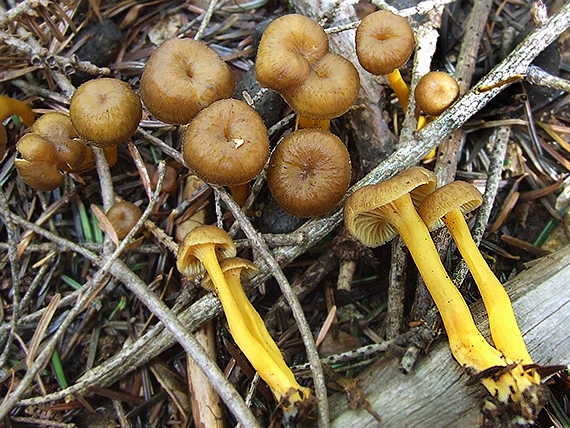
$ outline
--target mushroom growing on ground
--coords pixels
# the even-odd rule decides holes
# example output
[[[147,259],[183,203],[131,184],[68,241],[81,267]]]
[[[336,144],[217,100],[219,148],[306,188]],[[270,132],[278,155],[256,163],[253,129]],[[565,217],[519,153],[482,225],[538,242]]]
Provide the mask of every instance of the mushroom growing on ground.
[[[294,375],[285,362],[280,350],[268,331],[260,316],[247,297],[241,283],[241,278],[247,279],[255,275],[257,268],[254,264],[244,259],[234,257],[220,261],[220,265],[226,279],[228,288],[226,289],[214,287],[222,305],[227,319],[229,329],[236,343],[259,374],[262,379],[268,384],[278,401],[284,405],[285,413],[295,411],[294,402],[303,401],[311,392],[306,388],[302,388],[297,382]],[[211,291],[213,285],[207,275],[202,282],[203,287]]]
[[[28,185],[38,190],[53,190],[62,185],[64,180],[64,175],[58,167],[57,156],[57,151],[54,145],[37,134],[31,133],[23,136],[18,142],[16,148],[23,158],[16,158],[14,162],[19,174]]]
[[[428,228],[434,229],[442,225],[440,219],[445,223],[470,271],[479,289],[488,314],[491,334],[495,347],[511,360],[526,365],[534,364],[528,352],[513,311],[509,296],[484,259],[472,238],[469,228],[464,218],[465,214],[477,208],[482,203],[482,194],[472,185],[462,181],[454,181],[439,188],[425,198],[418,207],[418,211]]]
[[[113,227],[117,235],[117,239],[123,240],[142,216],[142,210],[136,205],[127,201],[122,201],[115,204],[107,211],[106,216]]]
[[[359,189],[346,200],[344,211],[344,222],[349,232],[364,245],[375,248],[391,239],[398,233],[407,247],[440,313],[448,338],[451,351],[455,359],[479,378],[491,395],[484,404],[483,411],[488,418],[499,421],[507,411],[514,421],[534,420],[543,402],[540,392],[540,378],[534,370],[525,371],[522,365],[504,355],[488,343],[476,327],[468,307],[460,293],[448,276],[426,226],[415,207],[430,193],[435,189],[435,175],[420,167],[413,167],[384,182]]]
[[[425,74],[418,82],[415,88],[414,93],[416,103],[419,109],[428,115],[433,116],[437,116],[441,114],[455,102],[459,95],[459,86],[456,80],[447,73],[439,71],[433,71]]]
[[[142,116],[142,107],[139,97],[126,82],[112,78],[102,78],[89,81],[83,84],[73,93],[70,103],[70,118],[77,133],[83,138],[95,145],[101,147],[105,147],[117,145],[131,137],[135,133]]]
[[[243,204],[248,182],[254,179],[263,169],[269,157],[269,141],[266,127],[259,114],[244,102],[233,99],[225,99],[215,102],[200,112],[188,126],[183,139],[183,155],[186,165],[195,172],[197,176],[212,184],[230,187],[238,203]]]
[[[316,123],[317,127],[328,129],[330,119],[343,115],[355,102],[360,86],[359,74],[350,61],[340,55],[329,52],[328,38],[322,27],[310,18],[297,14],[289,14],[278,18],[269,24],[264,32],[259,45],[256,62],[256,77],[261,86],[277,91],[298,115],[299,127],[311,127]]]
[[[35,119],[34,113],[30,107],[26,104],[18,100],[2,95],[0,95],[0,122],[2,122],[9,117],[13,115],[18,115],[26,126],[30,126],[34,123]]]
[[[409,88],[402,78],[399,70],[407,61],[413,52],[415,41],[412,28],[406,19],[389,11],[381,10],[368,15],[363,18],[356,31],[355,40],[357,56],[362,67],[374,75],[387,75],[391,86],[399,101],[404,111],[406,111],[409,94]]]
[[[166,41],[155,50],[146,63],[141,79],[141,97],[146,107],[157,119],[170,124],[188,124],[198,112],[218,100],[231,97],[235,86],[235,82],[230,68],[215,51],[203,42],[191,39],[184,39],[175,38]]]
[[[272,154],[267,173],[267,182],[272,195],[277,203],[287,212],[298,217],[314,217],[328,213],[338,204],[346,192],[350,183],[351,175],[351,166],[349,153],[342,141],[332,133],[319,129],[300,129],[290,134],[281,141]]]

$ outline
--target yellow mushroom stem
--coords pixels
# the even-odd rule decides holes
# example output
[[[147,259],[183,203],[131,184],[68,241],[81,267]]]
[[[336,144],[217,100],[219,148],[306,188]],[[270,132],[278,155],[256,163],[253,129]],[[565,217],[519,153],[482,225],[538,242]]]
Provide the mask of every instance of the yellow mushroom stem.
[[[405,113],[407,110],[408,101],[409,93],[409,87],[402,78],[401,74],[398,69],[396,69],[387,75],[390,85],[399,101]]]
[[[508,365],[512,363],[488,343],[476,327],[468,307],[460,293],[448,276],[426,226],[414,207],[410,194],[406,194],[379,210],[375,210],[375,215],[382,216],[394,226],[408,248],[421,275],[439,311],[446,330],[452,354],[459,363],[477,373],[496,367],[509,367],[499,376],[484,377],[481,381],[487,390],[501,403],[518,402],[526,404],[522,394],[540,381],[537,374],[525,372],[520,364],[514,364],[512,368]]]
[[[2,95],[0,95],[0,122],[4,121],[4,120],[13,115],[18,115],[26,126],[30,126],[34,123],[35,119],[34,113],[30,107],[26,104],[18,100]]]
[[[493,273],[473,240],[468,226],[460,209],[454,209],[445,215],[443,219],[452,236],[478,287],[488,314],[491,334],[495,347],[509,358],[524,365],[533,363],[517,323],[510,299],[503,286]]]
[[[259,316],[247,298],[241,285],[238,272],[229,271],[225,273],[223,281],[216,281],[210,276],[215,289],[224,310],[230,332],[236,343],[263,380],[268,384],[278,401],[288,399],[290,403],[304,400],[300,393],[303,389],[297,382],[293,374],[284,361],[278,348],[269,335],[261,319],[258,321],[254,318]],[[273,346],[268,345],[267,340],[273,341]]]
[[[330,119],[319,120],[315,119],[311,119],[298,115],[297,114],[296,120],[296,124],[295,129],[319,128],[326,131],[330,130]]]

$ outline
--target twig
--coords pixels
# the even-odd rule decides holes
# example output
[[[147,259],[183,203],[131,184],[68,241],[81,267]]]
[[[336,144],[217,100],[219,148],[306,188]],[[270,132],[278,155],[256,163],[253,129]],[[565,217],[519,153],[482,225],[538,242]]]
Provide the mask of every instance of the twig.
[[[296,295],[293,291],[279,264],[275,259],[260,235],[256,230],[230,195],[222,189],[214,188],[214,190],[225,203],[239,223],[241,228],[250,241],[253,247],[258,253],[260,257],[266,264],[279,285],[282,293],[290,307],[293,315],[295,319],[305,347],[309,363],[311,367],[315,390],[315,395],[318,401],[319,418],[318,425],[321,428],[329,426],[329,415],[327,391],[324,376],[313,336],[309,325],[304,315],[303,310]]]

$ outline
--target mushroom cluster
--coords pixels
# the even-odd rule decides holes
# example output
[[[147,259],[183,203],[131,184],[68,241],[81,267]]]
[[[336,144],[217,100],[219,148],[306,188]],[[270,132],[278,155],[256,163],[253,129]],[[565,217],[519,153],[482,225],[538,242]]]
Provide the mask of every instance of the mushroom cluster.
[[[532,422],[536,418],[544,400],[541,390],[540,377],[533,366],[515,319],[510,301],[502,286],[490,271],[474,244],[470,244],[469,230],[463,218],[462,207],[473,207],[478,199],[466,190],[464,184],[435,190],[436,179],[434,174],[421,167],[413,167],[382,183],[361,188],[346,199],[344,210],[344,222],[349,232],[366,246],[377,247],[399,234],[407,247],[440,313],[448,338],[451,351],[456,360],[478,378],[491,395],[484,405],[483,411],[490,420],[498,420],[509,414],[516,423]],[[491,346],[480,333],[462,296],[451,280],[442,264],[426,224],[436,224],[440,217],[454,233],[454,237],[480,288],[489,317],[495,347]]]
[[[69,117],[63,113],[51,112],[43,115],[35,121],[31,128],[31,132],[25,135],[18,141],[16,148],[21,156],[14,161],[19,174],[26,183],[38,190],[53,190],[63,183],[65,172],[81,173],[94,167],[94,159],[92,151],[85,141],[78,136]],[[115,165],[117,157],[116,147],[109,147],[104,149],[106,157],[110,165]]]
[[[343,115],[354,104],[360,88],[360,80],[358,72],[352,63],[340,55],[330,52],[327,35],[319,24],[311,19],[299,14],[289,14],[272,21],[264,32],[259,45],[256,62],[256,76],[260,85],[279,92],[296,113],[300,121],[300,127],[310,127],[303,123],[311,124],[315,121],[321,121],[317,124],[327,130],[330,119]]]
[[[245,294],[240,279],[254,275],[258,270],[251,262],[236,257],[236,248],[231,238],[224,230],[214,226],[199,226],[188,233],[179,247],[177,258],[177,268],[183,275],[194,276],[208,272],[202,283],[204,288],[215,291],[222,305],[227,321],[230,333],[239,347],[263,380],[267,383],[278,401],[283,407],[286,418],[294,415],[297,403],[309,398],[310,390],[299,385],[290,369],[286,364],[278,347],[270,335],[261,318]]]

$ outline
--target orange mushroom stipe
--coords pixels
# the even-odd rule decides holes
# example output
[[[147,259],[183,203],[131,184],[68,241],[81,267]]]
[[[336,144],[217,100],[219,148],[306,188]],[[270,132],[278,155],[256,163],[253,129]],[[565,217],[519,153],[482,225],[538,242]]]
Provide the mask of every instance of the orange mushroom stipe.
[[[356,31],[355,40],[357,56],[363,68],[374,75],[387,75],[391,86],[399,101],[406,112],[409,94],[409,88],[402,78],[399,70],[407,61],[413,52],[415,41],[413,31],[407,20],[400,16],[388,11],[380,10],[364,17]]]
[[[329,52],[328,38],[322,27],[311,19],[299,14],[289,14],[276,19],[264,31],[258,50],[256,64],[256,77],[261,86],[277,91],[299,116],[298,127],[319,127],[328,131],[330,120],[346,113],[356,100],[360,86],[360,81],[358,72],[351,62],[339,55]]]
[[[314,217],[326,214],[338,204],[346,192],[350,183],[351,175],[351,166],[349,153],[341,140],[332,133],[318,129],[301,129],[290,134],[280,142],[272,155],[267,172],[267,180],[269,188],[276,202],[287,212],[298,217]]]
[[[231,99],[224,99],[214,103],[200,112],[188,126],[183,139],[183,156],[186,164],[198,176],[209,183],[222,186],[229,186],[237,202],[243,204],[243,190],[247,188],[247,183],[255,178],[263,169],[269,157],[269,141],[266,127],[258,113],[242,101]]]
[[[145,66],[141,79],[141,97],[146,107],[154,117],[166,123],[175,124],[187,124],[203,109],[218,100],[231,97],[234,91],[235,83],[233,75],[229,67],[216,52],[205,43],[191,39],[181,39],[175,38],[167,41],[160,45],[150,57]]]
[[[142,117],[142,107],[139,97],[131,88],[129,84],[118,79],[110,78],[101,78],[88,81],[80,86],[73,94],[70,103],[70,118],[77,133],[83,138],[95,145],[101,147],[115,146],[131,137],[135,132]]]
[[[26,104],[20,101],[13,98],[8,97],[4,95],[0,95],[0,122],[2,122],[12,115],[18,115],[22,121],[26,126],[30,126],[34,123],[35,119],[34,113],[30,107]]]

